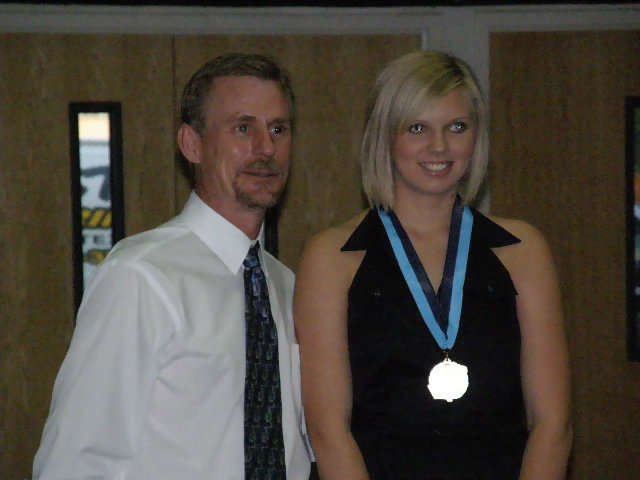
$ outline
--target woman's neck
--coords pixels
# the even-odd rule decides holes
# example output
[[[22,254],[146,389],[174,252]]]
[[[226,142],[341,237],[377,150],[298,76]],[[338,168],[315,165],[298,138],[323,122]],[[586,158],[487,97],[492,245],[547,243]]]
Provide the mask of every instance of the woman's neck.
[[[421,196],[423,197],[395,195],[393,210],[406,230],[422,233],[431,233],[440,232],[444,230],[449,231],[452,210],[457,194],[453,192],[449,194],[441,196]]]

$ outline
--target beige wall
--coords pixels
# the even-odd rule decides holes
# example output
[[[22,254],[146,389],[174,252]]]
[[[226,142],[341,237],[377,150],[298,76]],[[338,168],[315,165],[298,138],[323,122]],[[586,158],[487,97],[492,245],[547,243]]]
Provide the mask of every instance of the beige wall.
[[[550,242],[559,270],[563,293],[572,364],[575,437],[571,479],[579,480],[614,480],[640,478],[640,364],[626,361],[625,178],[624,97],[640,94],[640,31],[623,32],[507,33],[491,35],[492,162],[491,201],[494,214],[524,218],[542,230]]]
[[[169,113],[172,107],[171,88],[170,39],[155,38],[48,35],[0,35],[0,139],[2,162],[0,177],[0,272],[1,301],[0,309],[0,478],[10,480],[28,478],[30,465],[48,409],[53,379],[68,345],[73,325],[72,261],[71,250],[72,231],[70,181],[68,103],[72,101],[115,100],[122,102],[124,131],[128,133],[124,146],[125,197],[128,205],[136,205],[127,209],[127,230],[130,234],[165,218],[175,210],[173,196],[155,195],[173,188],[173,179],[165,173],[172,170],[170,133],[173,127]],[[137,50],[142,54],[134,62],[127,54]]]
[[[298,94],[300,117],[289,196],[280,220],[280,257],[294,269],[301,244],[309,234],[355,213],[361,207],[353,152],[366,92],[375,72],[390,58],[419,46],[418,36],[250,36],[246,37],[53,35],[1,34],[0,39],[0,99],[0,126],[1,165],[0,172],[0,413],[0,479],[26,479],[49,404],[52,383],[72,333],[71,234],[67,105],[70,101],[113,100],[122,102],[123,119],[126,226],[128,234],[149,228],[177,212],[187,190],[173,162],[177,94],[193,69],[215,54],[237,49],[274,53],[290,68]],[[632,479],[640,469],[640,364],[626,362],[625,341],[623,96],[640,95],[639,32],[492,34],[491,39],[491,89],[493,124],[492,210],[495,214],[525,218],[543,230],[552,245],[562,281],[574,377],[574,414],[576,431],[573,480]]]
[[[179,211],[188,191],[174,160],[174,137],[179,92],[195,68],[216,55],[235,50],[269,53],[278,57],[290,70],[298,98],[299,120],[289,192],[280,220],[280,255],[285,263],[294,268],[303,242],[313,232],[356,213],[361,207],[358,176],[352,145],[362,122],[366,93],[376,72],[391,58],[419,47],[417,35],[381,36],[217,36],[58,35],[0,34],[0,139],[2,162],[0,172],[0,387],[0,480],[27,479],[49,406],[53,381],[68,346],[73,327],[70,172],[67,106],[70,101],[117,101],[122,103],[125,213],[126,233],[130,235],[161,223]]]

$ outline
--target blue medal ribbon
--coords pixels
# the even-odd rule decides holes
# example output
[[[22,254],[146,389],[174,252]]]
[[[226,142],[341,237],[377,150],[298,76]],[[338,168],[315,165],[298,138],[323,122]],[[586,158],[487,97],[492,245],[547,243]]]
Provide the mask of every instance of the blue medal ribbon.
[[[426,325],[442,350],[447,351],[453,347],[459,330],[463,293],[473,221],[473,217],[469,208],[462,205],[461,200],[457,198],[453,210],[442,282],[440,289],[440,299],[436,294],[423,266],[406,232],[392,209],[386,212],[380,207],[376,208],[382,222],[403,275]]]

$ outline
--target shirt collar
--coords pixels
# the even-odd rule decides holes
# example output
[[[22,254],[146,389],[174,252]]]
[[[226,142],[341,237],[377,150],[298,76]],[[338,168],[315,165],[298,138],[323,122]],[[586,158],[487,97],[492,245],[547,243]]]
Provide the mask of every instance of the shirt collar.
[[[192,190],[178,220],[185,224],[216,254],[231,272],[237,273],[240,269],[249,249],[256,241],[249,238],[242,231],[206,204]],[[260,258],[262,267],[266,275],[266,269],[264,263],[261,244]],[[258,239],[263,239],[263,223]]]

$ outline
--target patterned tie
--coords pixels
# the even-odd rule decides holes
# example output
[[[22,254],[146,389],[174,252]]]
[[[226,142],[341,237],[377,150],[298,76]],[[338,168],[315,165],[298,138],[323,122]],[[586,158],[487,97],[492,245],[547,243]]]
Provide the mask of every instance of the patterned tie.
[[[271,312],[266,282],[258,257],[259,245],[257,242],[249,251],[243,263],[244,267],[245,300],[246,304],[245,322],[246,334],[246,358],[244,431],[245,435],[245,480],[286,480],[286,470],[284,460],[284,445],[282,431],[282,419],[277,330]]]

